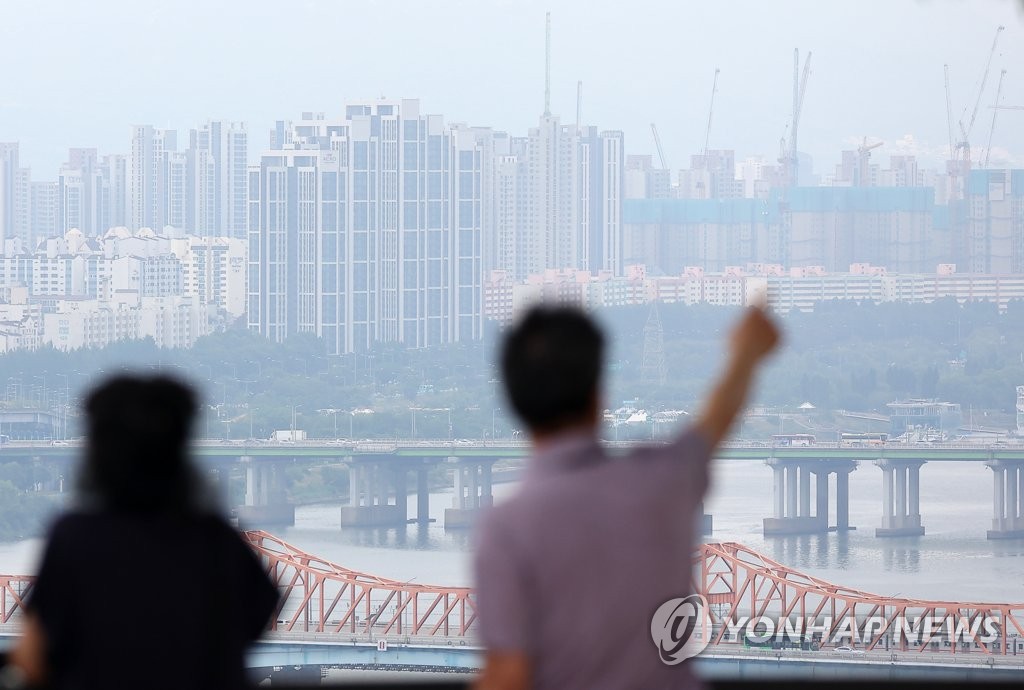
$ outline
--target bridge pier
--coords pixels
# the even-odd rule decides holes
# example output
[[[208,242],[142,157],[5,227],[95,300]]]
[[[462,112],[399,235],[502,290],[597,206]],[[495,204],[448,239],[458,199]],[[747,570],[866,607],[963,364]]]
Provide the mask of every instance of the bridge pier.
[[[985,463],[993,472],[993,512],[992,529],[987,531],[987,539],[1009,539],[1024,538],[1024,463],[1019,461],[996,460]]]
[[[920,469],[924,461],[878,459],[875,464],[881,468],[883,473],[883,503],[882,526],[876,529],[875,533],[878,537],[901,536],[919,536],[925,534],[925,528],[921,525],[919,486]]]
[[[236,507],[235,512],[240,523],[273,526],[294,526],[294,505],[287,502],[283,489],[280,485],[276,466],[270,461],[261,461],[249,456],[243,456],[239,459],[245,467],[246,487],[244,505]]]
[[[830,474],[835,473],[837,477],[837,519],[835,529],[843,530],[850,529],[848,509],[849,501],[849,487],[848,474],[857,467],[854,461],[800,460],[787,460],[771,459],[765,462],[773,469],[773,515],[763,519],[763,533],[767,536],[821,533],[829,531],[828,483]],[[812,513],[812,475],[814,488],[814,509]]]
[[[429,513],[429,497],[428,466],[423,466],[416,469],[417,479],[417,511],[416,522],[421,525],[426,525],[431,521]]]
[[[698,518],[700,523],[700,536],[707,536],[712,534],[713,526],[713,516],[705,512],[705,505],[702,500],[699,504]]]
[[[465,459],[455,461],[454,478],[454,494],[452,507],[445,510],[444,521],[445,528],[463,528],[472,526],[480,510],[493,505],[492,480],[492,460],[473,460]]]
[[[393,462],[384,463],[371,460],[354,460],[349,467],[349,505],[341,508],[341,528],[350,527],[392,526],[406,524],[408,511],[408,488],[406,482],[407,467]],[[394,503],[390,502],[393,493]]]

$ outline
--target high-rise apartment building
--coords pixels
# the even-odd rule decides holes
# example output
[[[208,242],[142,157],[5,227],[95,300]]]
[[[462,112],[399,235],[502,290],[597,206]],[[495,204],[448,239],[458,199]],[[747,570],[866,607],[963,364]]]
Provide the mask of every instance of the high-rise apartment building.
[[[19,154],[19,144],[16,142],[0,143],[0,247],[5,240],[18,239],[27,244],[31,241],[30,230],[31,185],[29,169],[20,167]]]
[[[972,273],[988,273],[999,274],[1024,273],[1024,170],[974,170],[967,180],[965,199],[951,202],[953,241],[953,261],[961,271]]]
[[[147,125],[132,127],[131,153],[128,163],[128,226],[132,231],[144,227],[160,229],[168,225],[177,228],[184,228],[186,216],[186,182],[187,160],[185,154],[177,150],[177,132],[173,130],[159,130]]]
[[[490,268],[511,272],[517,279],[549,269],[610,270],[621,271],[621,207],[625,186],[623,137],[621,132],[602,132],[596,128],[562,124],[557,116],[545,114],[527,136],[501,142],[494,175],[496,195],[494,255],[487,262]]]
[[[127,179],[128,158],[121,154],[115,154],[102,156],[99,170],[102,179],[100,203],[102,219],[99,225],[103,232],[115,227],[126,227],[128,222],[128,200]]]
[[[192,230],[202,235],[209,233],[220,236],[244,238],[247,231],[248,157],[248,135],[244,124],[218,121],[209,121],[198,129],[191,131],[189,151],[190,177],[189,217],[194,218]]]
[[[59,231],[58,219],[59,213],[59,183],[54,181],[31,181],[30,216],[30,233],[32,237],[40,237],[47,238],[56,236]]]
[[[106,231],[102,206],[102,177],[100,173],[97,149],[74,148],[69,150],[68,160],[61,169],[58,178],[58,227],[61,234],[77,227],[85,236],[93,236]]]
[[[491,210],[484,201],[490,199],[492,138],[490,130],[445,124],[441,116],[420,114],[418,100],[384,100],[347,105],[344,118],[328,120],[321,114],[309,113],[274,140],[287,147],[266,152],[249,173],[249,261],[247,314],[250,327],[277,341],[299,332],[312,332],[324,339],[329,353],[364,351],[377,342],[400,342],[415,348],[477,338],[482,334],[482,249]]]
[[[633,199],[660,199],[673,198],[675,194],[671,182],[671,171],[663,168],[655,168],[651,155],[634,155],[626,155],[626,162],[624,174],[624,198]]]

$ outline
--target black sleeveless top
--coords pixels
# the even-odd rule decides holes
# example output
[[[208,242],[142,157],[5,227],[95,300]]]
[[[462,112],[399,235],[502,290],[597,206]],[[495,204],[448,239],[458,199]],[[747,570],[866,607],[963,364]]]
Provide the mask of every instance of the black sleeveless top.
[[[51,530],[37,579],[26,607],[39,618],[45,635],[49,687],[82,689],[123,687],[172,688],[245,688],[244,655],[247,646],[262,634],[279,596],[260,566],[257,556],[223,518],[211,514],[163,515],[129,514],[102,512],[69,514],[58,520]]]

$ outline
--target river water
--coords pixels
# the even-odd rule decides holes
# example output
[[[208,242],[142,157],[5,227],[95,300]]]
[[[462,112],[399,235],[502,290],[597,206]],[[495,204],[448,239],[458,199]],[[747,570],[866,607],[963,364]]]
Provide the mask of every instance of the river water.
[[[929,463],[921,469],[921,511],[926,534],[920,537],[878,539],[873,534],[881,519],[881,470],[865,462],[850,477],[850,516],[855,532],[793,537],[763,537],[760,519],[771,514],[771,468],[751,461],[717,461],[708,509],[714,515],[714,541],[738,541],[788,566],[840,584],[879,594],[963,601],[1024,602],[1024,540],[990,541],[984,537],[992,518],[992,474],[982,463]],[[471,537],[466,531],[447,531],[442,527],[443,510],[451,505],[451,491],[439,491],[430,495],[430,513],[437,521],[425,527],[415,525],[382,529],[341,529],[339,505],[333,503],[298,507],[295,526],[275,531],[277,535],[303,550],[352,569],[402,581],[444,585],[471,585]],[[42,541],[28,540],[0,545],[0,573],[20,574],[33,572]],[[516,490],[515,484],[495,485],[496,502]],[[410,496],[410,514],[415,514],[415,496]]]

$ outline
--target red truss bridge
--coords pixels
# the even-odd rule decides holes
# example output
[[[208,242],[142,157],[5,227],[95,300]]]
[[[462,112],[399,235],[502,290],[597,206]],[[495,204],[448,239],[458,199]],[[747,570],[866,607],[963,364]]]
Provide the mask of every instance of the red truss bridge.
[[[271,630],[290,632],[376,633],[380,635],[421,636],[436,638],[466,638],[471,635],[477,616],[474,594],[469,587],[444,587],[392,580],[351,570],[307,553],[266,532],[248,531],[243,535],[261,558],[272,581],[277,585],[282,598],[276,615],[271,624]]]
[[[794,570],[736,542],[702,544],[694,554],[694,574],[710,613],[709,652],[727,652],[730,647],[765,645],[769,626],[785,648],[796,638],[805,649],[826,649],[846,646],[865,651],[941,652],[993,656],[1024,653],[1024,603],[1010,604],[958,602],[880,596],[840,585]],[[475,596],[471,588],[437,586],[392,580],[348,569],[306,552],[264,531],[243,532],[283,597],[270,625],[271,632],[336,636],[347,640],[355,635],[408,638],[424,642],[474,644],[477,619]],[[32,577],[0,575],[0,630],[14,624],[32,587]]]
[[[712,623],[711,645],[744,644],[744,636],[735,634],[744,618],[754,626],[753,637],[758,639],[769,624],[779,628],[779,621],[802,622],[803,630],[792,634],[814,643],[815,648],[848,646],[865,651],[942,652],[1006,655],[1024,651],[1024,604],[958,602],[883,596],[835,584],[790,568],[737,542],[702,544],[695,555],[695,573],[700,591],[708,601]]]

